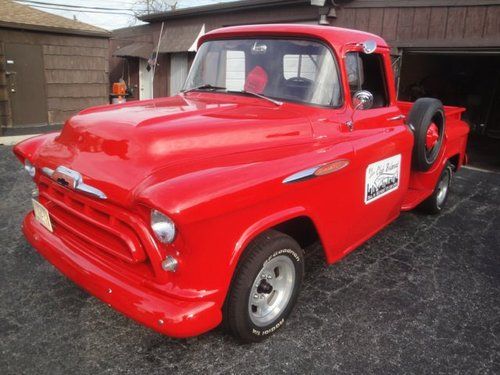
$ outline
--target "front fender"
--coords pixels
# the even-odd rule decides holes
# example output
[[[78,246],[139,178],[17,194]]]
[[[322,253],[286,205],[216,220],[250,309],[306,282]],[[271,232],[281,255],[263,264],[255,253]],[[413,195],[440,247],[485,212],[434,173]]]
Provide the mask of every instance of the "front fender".
[[[234,270],[243,252],[252,240],[265,231],[279,224],[300,216],[308,216],[306,208],[302,206],[297,206],[288,208],[264,217],[254,223],[245,230],[236,243],[230,259],[230,265]]]
[[[37,152],[38,148],[47,141],[52,139],[56,137],[60,132],[52,132],[54,133],[49,133],[32,137],[22,141],[16,144],[13,149],[13,152],[20,162],[24,164],[25,159],[32,161]]]

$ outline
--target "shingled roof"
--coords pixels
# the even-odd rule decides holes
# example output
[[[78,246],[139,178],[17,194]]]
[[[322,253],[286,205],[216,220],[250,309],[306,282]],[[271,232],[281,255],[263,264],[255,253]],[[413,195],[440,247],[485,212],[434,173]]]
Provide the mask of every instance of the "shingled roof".
[[[61,33],[98,36],[106,37],[110,37],[110,32],[104,29],[56,15],[35,9],[25,5],[20,4],[10,0],[0,0],[0,27],[52,32]]]

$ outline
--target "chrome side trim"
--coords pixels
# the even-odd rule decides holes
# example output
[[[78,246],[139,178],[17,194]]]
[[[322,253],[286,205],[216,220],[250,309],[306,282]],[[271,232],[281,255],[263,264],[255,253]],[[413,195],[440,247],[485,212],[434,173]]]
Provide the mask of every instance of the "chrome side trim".
[[[349,165],[350,161],[347,159],[338,159],[328,162],[309,168],[302,170],[291,175],[285,178],[282,182],[284,184],[302,181],[315,177],[319,177],[323,176],[340,171]]]
[[[285,184],[287,183],[291,183],[300,181],[315,177],[315,172],[322,166],[320,165],[313,167],[300,171],[289,176],[285,178],[285,179],[281,182]]]
[[[50,168],[46,167],[42,167],[42,172],[49,177],[59,183],[58,179],[62,176],[65,176],[69,178],[71,185],[66,183],[63,186],[69,187],[81,192],[94,196],[100,199],[107,199],[106,194],[100,190],[90,185],[84,183],[82,177],[80,173],[72,170],[63,166],[59,166],[54,170]]]

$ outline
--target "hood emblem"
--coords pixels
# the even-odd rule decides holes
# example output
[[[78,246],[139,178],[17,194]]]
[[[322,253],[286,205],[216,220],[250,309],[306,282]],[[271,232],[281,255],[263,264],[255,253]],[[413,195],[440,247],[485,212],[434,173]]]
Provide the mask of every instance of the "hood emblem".
[[[76,190],[99,198],[100,199],[107,199],[107,197],[102,191],[83,182],[83,178],[79,172],[72,170],[63,166],[59,166],[54,170],[47,167],[42,168],[42,172],[56,182],[62,186]]]

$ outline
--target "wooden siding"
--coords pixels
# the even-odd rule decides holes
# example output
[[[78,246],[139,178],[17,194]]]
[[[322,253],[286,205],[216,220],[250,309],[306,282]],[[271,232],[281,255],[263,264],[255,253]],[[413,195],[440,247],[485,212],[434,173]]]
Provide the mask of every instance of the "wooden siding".
[[[392,45],[398,47],[441,47],[445,48],[456,47],[500,47],[500,5],[458,6],[406,6],[395,7],[395,2],[389,7],[370,6],[360,7],[360,1],[342,7],[337,11],[338,17],[330,23],[334,26],[349,27],[371,32],[381,35]],[[369,4],[365,2],[361,4]]]
[[[108,95],[109,91],[109,51],[109,39],[103,38],[34,32],[0,28],[0,42],[42,45],[47,99],[48,117],[49,125],[63,123],[68,117],[89,106],[109,103]],[[0,105],[0,122],[5,113],[5,109]],[[0,71],[0,92],[2,76]],[[9,124],[2,122],[2,126],[9,126]]]

